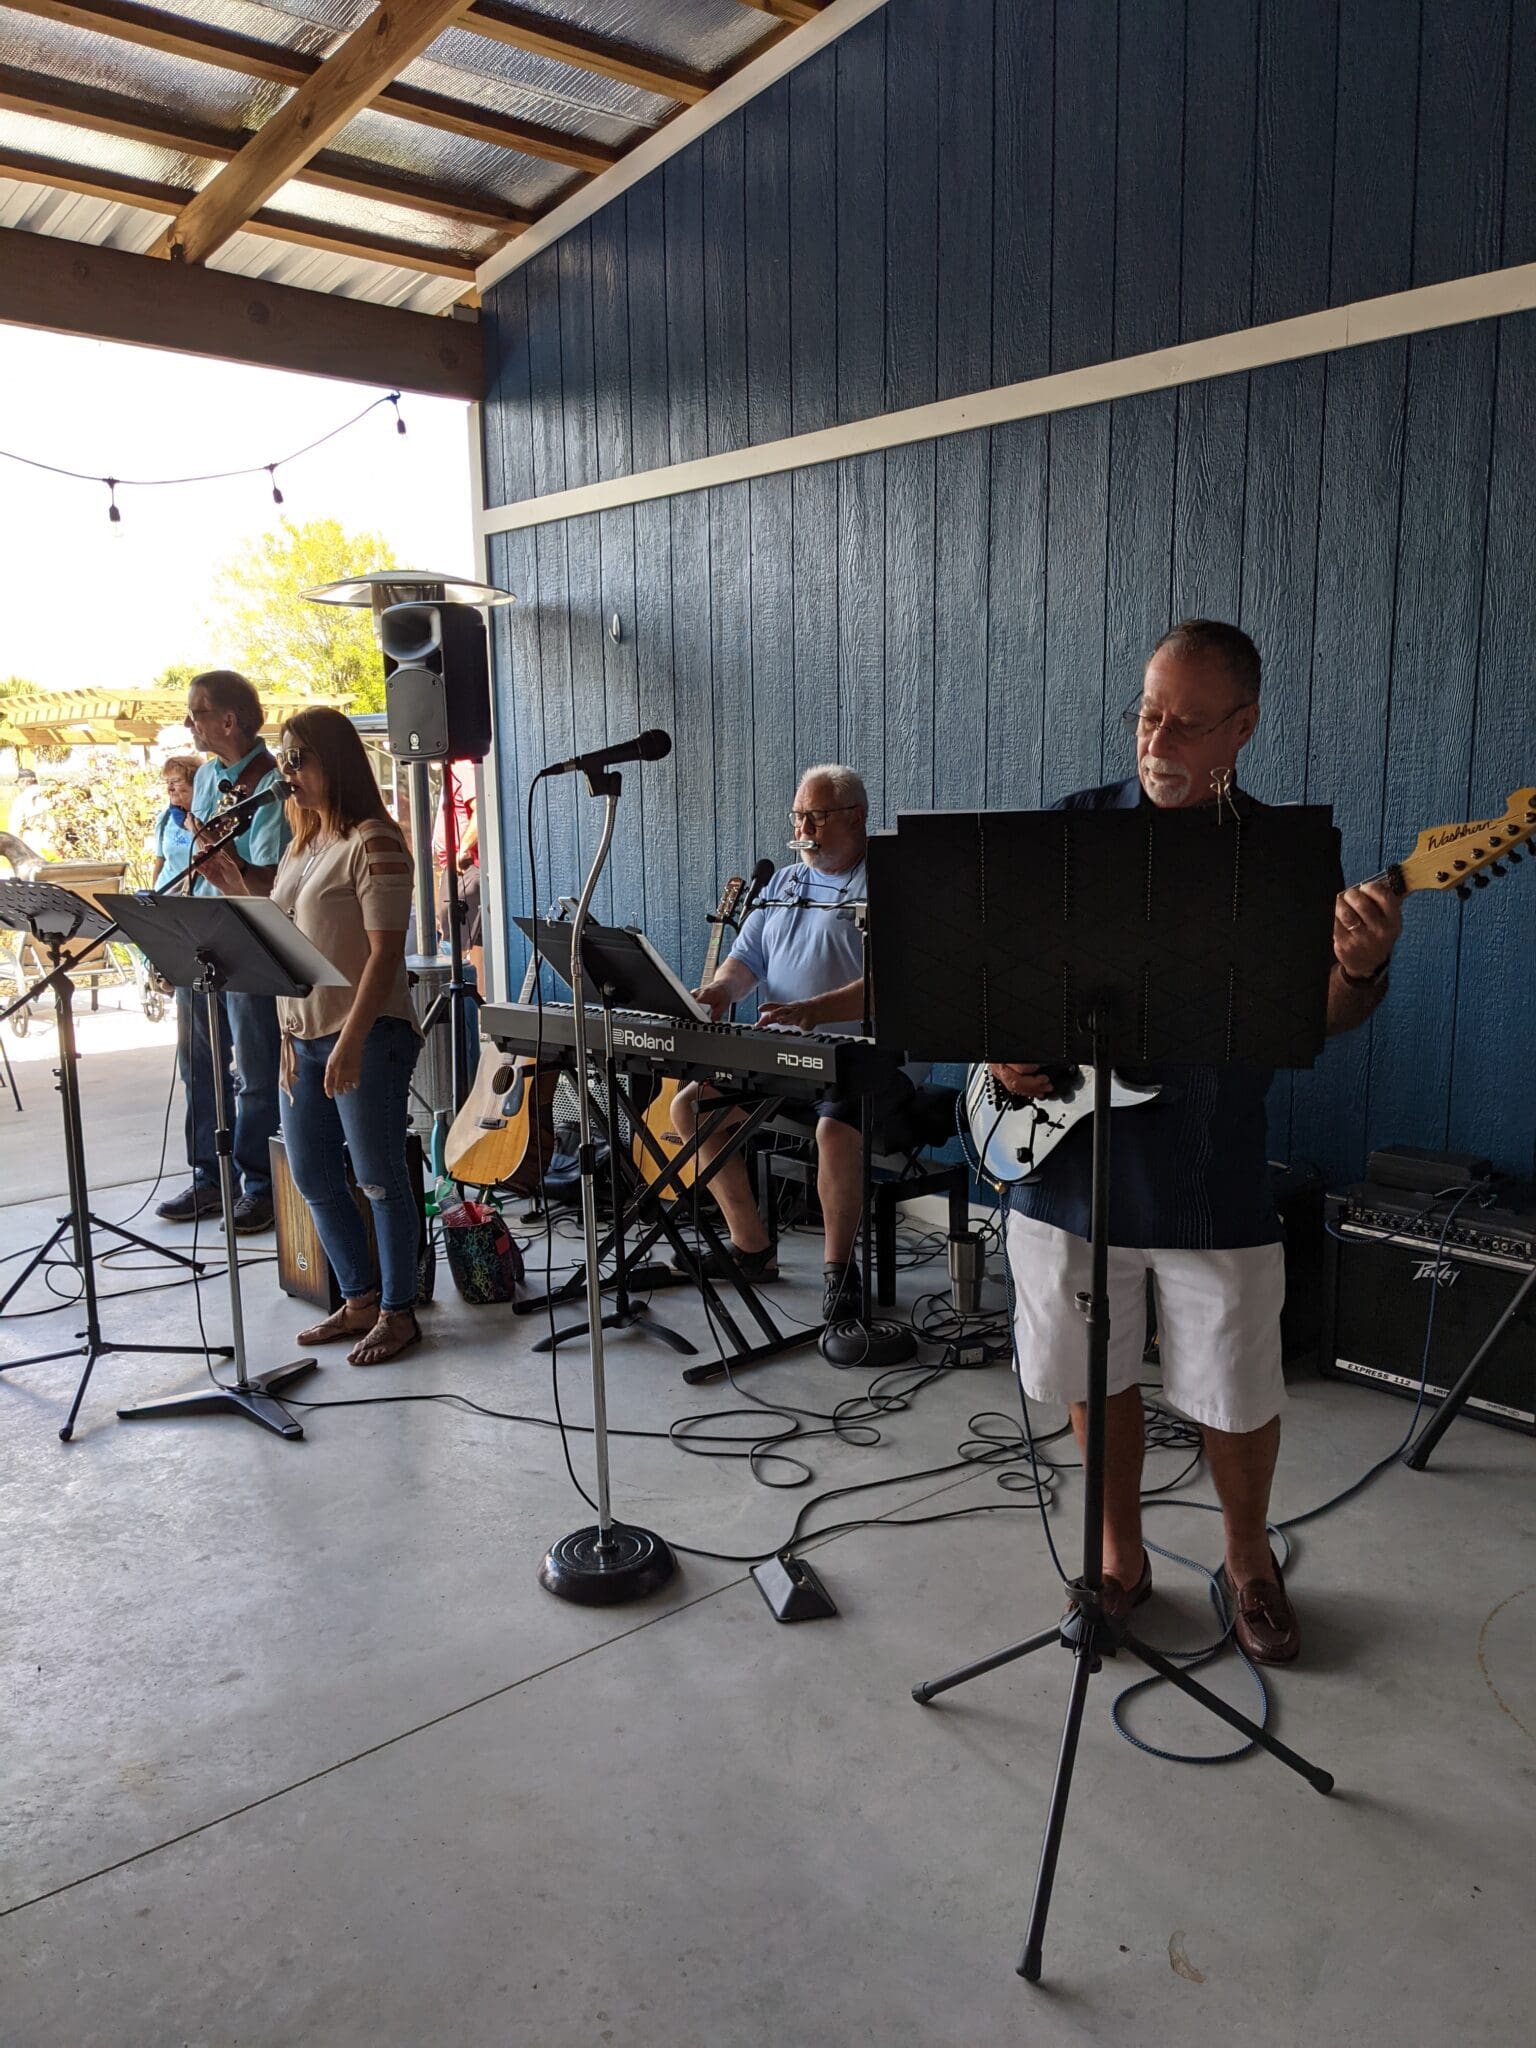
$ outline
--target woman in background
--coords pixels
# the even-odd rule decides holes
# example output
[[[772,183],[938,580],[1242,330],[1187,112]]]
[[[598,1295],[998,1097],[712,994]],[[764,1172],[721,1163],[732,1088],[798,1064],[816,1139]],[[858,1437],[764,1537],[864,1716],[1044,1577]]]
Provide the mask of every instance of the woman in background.
[[[347,1356],[353,1365],[377,1365],[397,1355],[421,1336],[415,1313],[420,1220],[407,1165],[408,1086],[420,1045],[405,969],[405,935],[411,896],[411,865],[402,835],[390,818],[358,734],[344,714],[319,705],[298,712],[284,724],[276,757],[288,790],[293,836],[277,870],[271,898],[348,980],[348,987],[317,987],[304,999],[278,998],[282,1046],[282,1132],[293,1181],[307,1203],[345,1299],[340,1310],[298,1335],[303,1346],[357,1338]],[[344,1146],[357,1182],[372,1206],[382,1288],[373,1285],[366,1233],[346,1182]],[[231,885],[223,870],[211,877],[221,890]]]
[[[193,779],[202,763],[199,755],[177,754],[167,758],[162,767],[167,804],[157,818],[154,830],[154,863],[152,882],[157,887],[172,882],[186,871],[192,854],[195,836],[191,816]]]

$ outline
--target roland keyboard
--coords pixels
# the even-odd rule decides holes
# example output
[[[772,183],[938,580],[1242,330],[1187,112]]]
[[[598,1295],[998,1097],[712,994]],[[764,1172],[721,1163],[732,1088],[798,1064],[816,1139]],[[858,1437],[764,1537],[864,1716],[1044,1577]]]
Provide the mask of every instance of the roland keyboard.
[[[800,1031],[759,1024],[698,1021],[616,1009],[613,1030],[615,1061],[623,1071],[759,1088],[767,1093],[808,1099],[857,1094],[881,1085],[896,1070],[897,1058],[863,1037]],[[573,1005],[545,1002],[541,1013],[537,1004],[484,1004],[477,1018],[481,1034],[508,1055],[533,1056],[536,1050],[551,1064],[568,1064],[575,1049]],[[606,1026],[601,1008],[587,1008],[588,1053],[600,1057],[606,1052]]]

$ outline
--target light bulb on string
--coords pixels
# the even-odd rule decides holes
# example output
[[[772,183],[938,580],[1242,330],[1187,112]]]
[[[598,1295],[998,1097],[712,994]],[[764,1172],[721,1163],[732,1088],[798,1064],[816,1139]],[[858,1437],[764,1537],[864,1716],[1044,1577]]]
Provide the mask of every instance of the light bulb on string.
[[[406,424],[400,411],[400,392],[390,393],[388,401],[394,407],[396,414],[396,432],[400,435],[405,435],[407,431]]]
[[[270,464],[266,466],[271,486],[272,503],[280,507],[284,502],[284,495],[277,483],[275,475],[276,464]]]
[[[121,525],[121,513],[116,501],[115,494],[117,483],[117,479],[108,477],[101,480],[106,484],[109,491],[109,508],[108,515],[110,523],[116,526]]]

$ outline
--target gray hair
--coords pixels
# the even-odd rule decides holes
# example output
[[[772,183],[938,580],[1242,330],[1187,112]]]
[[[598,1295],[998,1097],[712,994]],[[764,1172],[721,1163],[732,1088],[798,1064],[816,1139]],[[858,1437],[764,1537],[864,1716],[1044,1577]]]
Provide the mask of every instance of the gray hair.
[[[858,806],[868,811],[868,795],[863,780],[855,771],[845,765],[833,763],[823,763],[809,767],[801,774],[799,788],[817,779],[828,783],[838,805]]]

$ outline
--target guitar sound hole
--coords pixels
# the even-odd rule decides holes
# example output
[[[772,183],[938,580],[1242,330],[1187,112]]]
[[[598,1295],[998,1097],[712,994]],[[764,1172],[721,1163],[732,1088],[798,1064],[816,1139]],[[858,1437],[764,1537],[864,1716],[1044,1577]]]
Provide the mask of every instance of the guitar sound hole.
[[[498,1066],[492,1078],[492,1091],[498,1094],[504,1093],[511,1088],[517,1071],[511,1063]]]

